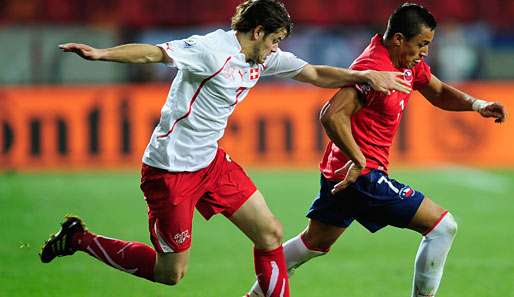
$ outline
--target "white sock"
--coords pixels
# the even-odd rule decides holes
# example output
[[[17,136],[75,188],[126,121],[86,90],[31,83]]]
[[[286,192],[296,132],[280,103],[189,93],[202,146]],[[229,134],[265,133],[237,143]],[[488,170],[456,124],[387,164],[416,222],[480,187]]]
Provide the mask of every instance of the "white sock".
[[[289,240],[283,245],[287,268],[288,268],[288,274],[289,278],[294,274],[294,270],[298,267],[312,258],[326,254],[328,251],[325,252],[312,250],[308,249],[301,238],[301,234]],[[265,297],[265,296],[258,284],[258,282],[255,282],[250,291],[249,296],[252,297]]]
[[[415,272],[413,282],[412,297],[431,297],[435,296],[440,283],[446,258],[451,246],[457,230],[457,224],[452,216],[448,211],[438,224],[427,234],[423,237],[416,256],[415,265]]]

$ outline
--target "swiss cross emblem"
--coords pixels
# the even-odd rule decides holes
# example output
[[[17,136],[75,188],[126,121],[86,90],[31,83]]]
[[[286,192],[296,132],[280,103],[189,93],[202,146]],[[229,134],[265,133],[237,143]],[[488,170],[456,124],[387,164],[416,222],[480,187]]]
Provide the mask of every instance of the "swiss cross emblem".
[[[188,239],[191,237],[189,233],[189,230],[187,230],[180,233],[175,234],[174,238],[173,238],[176,243],[180,245],[181,244],[182,244]]]
[[[259,78],[259,68],[251,68],[250,71],[250,80],[254,80]]]

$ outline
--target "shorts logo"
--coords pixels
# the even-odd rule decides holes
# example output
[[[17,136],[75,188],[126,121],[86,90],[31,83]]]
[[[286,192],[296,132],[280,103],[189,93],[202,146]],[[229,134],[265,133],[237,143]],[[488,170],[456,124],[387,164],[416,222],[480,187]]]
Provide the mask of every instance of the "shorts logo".
[[[190,233],[189,235],[189,230],[187,230],[180,233],[175,234],[175,236],[173,238],[176,243],[180,245],[184,243],[187,239],[191,238]]]
[[[416,192],[411,188],[407,186],[403,188],[402,188],[399,193],[400,198],[403,199],[412,197]]]

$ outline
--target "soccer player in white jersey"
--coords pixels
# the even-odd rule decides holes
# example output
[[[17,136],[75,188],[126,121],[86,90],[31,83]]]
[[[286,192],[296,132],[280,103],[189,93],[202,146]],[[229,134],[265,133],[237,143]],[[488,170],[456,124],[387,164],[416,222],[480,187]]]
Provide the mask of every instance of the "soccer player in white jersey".
[[[152,281],[170,285],[176,285],[186,273],[192,236],[192,219],[195,207],[207,219],[221,212],[254,243],[255,270],[259,284],[267,296],[289,296],[287,270],[283,252],[281,225],[268,208],[262,195],[240,166],[218,147],[218,140],[222,137],[229,116],[262,76],[279,76],[330,88],[339,87],[349,83],[369,83],[375,90],[387,93],[391,90],[410,92],[408,84],[397,76],[400,72],[354,71],[333,67],[311,65],[289,53],[279,50],[278,43],[290,34],[292,25],[290,17],[283,4],[276,0],[252,0],[239,5],[233,18],[231,31],[218,30],[203,36],[193,36],[184,40],[176,40],[156,45],[140,44],[128,44],[106,49],[97,49],[84,44],[70,43],[59,46],[64,52],[73,52],[86,59],[130,63],[164,63],[179,70],[161,112],[160,121],[154,131],[143,157],[141,188],[148,206],[150,236],[154,249],[142,243],[118,240],[97,235],[85,229],[83,222],[77,217],[67,217],[60,230],[45,243],[40,254],[41,262],[48,263],[58,256],[70,255],[79,250],[115,268]]]

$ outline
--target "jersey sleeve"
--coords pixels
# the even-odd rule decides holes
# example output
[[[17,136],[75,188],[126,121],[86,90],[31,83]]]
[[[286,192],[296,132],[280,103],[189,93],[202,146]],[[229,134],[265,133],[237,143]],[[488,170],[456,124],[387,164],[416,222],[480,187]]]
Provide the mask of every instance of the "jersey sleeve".
[[[212,75],[216,70],[219,63],[216,59],[200,36],[193,36],[189,38],[181,40],[176,40],[158,44],[156,45],[161,48],[172,61],[166,65],[185,71],[188,71],[199,76],[203,77]]]
[[[414,74],[413,89],[417,90],[423,87],[429,83],[431,79],[432,75],[430,67],[430,66],[423,60],[415,66],[414,70]]]
[[[276,52],[271,54],[266,60],[264,64],[264,68],[262,74],[264,76],[270,76],[275,75],[282,78],[291,78],[295,76],[300,73],[304,66],[308,63],[297,57],[293,54],[289,52],[285,52],[279,49]]]
[[[346,87],[353,87],[357,90],[359,98],[360,103],[364,106],[370,105],[373,101],[378,100],[384,100],[387,95],[382,92],[377,91],[372,88],[368,83],[358,83],[354,84],[350,84]],[[380,67],[377,65],[375,65],[369,61],[360,61],[351,65],[349,69],[354,70],[361,71],[366,70],[380,70]]]

